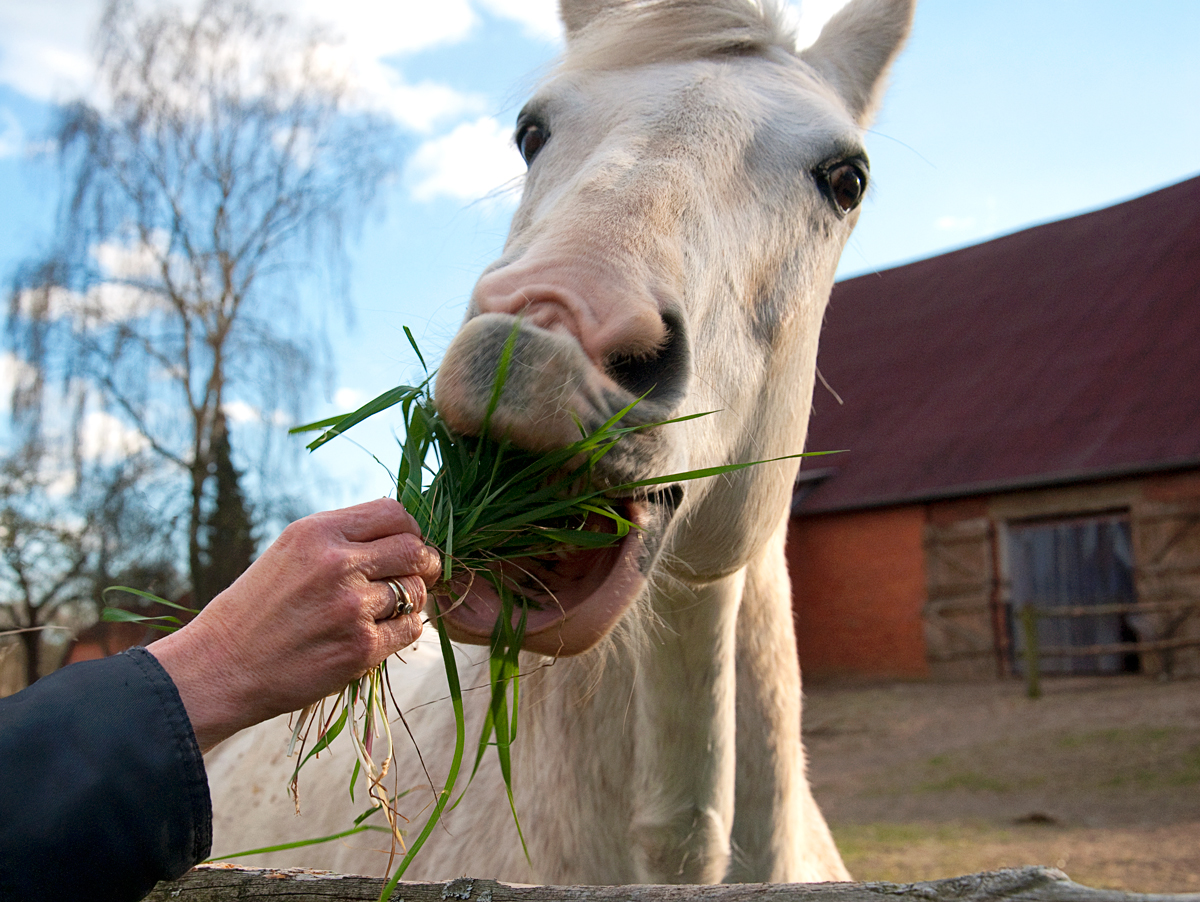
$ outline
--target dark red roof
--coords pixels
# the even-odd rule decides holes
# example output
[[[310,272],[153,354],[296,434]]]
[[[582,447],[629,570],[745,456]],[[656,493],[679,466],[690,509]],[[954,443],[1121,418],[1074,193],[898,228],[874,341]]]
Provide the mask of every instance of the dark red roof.
[[[807,446],[810,450],[849,449],[847,454],[816,459],[802,468],[837,468],[793,505],[798,514],[871,507],[1200,465],[1200,177],[1125,203],[835,285],[822,334],[817,366],[844,402],[842,406],[818,381]]]

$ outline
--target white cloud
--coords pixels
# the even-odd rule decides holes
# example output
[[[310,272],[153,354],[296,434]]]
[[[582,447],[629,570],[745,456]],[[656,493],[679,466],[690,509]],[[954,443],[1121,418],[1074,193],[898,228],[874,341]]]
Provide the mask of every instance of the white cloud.
[[[335,55],[350,60],[366,95],[381,94],[374,102],[396,115],[405,125],[413,117],[422,131],[438,116],[429,107],[439,104],[447,116],[474,110],[471,100],[444,86],[405,85],[383,59],[463,41],[478,23],[478,16],[466,0],[380,4],[374,0],[308,0],[298,12],[328,25],[331,32],[345,37]],[[103,8],[101,0],[5,0],[0,5],[0,82],[33,99],[54,101],[91,93],[93,82],[91,42]],[[416,103],[412,117],[400,116],[405,101]],[[529,12],[518,8],[512,15],[528,18]],[[0,128],[0,134],[7,138],[7,129]]]
[[[243,401],[233,401],[222,404],[222,411],[229,420],[235,423],[256,423],[261,422],[262,418],[261,412],[253,406]]]
[[[153,239],[151,243],[107,241],[96,244],[89,249],[91,255],[99,265],[105,277],[113,279],[144,279],[158,277],[161,273],[161,263],[169,240],[167,234],[161,230],[153,235]]]
[[[8,84],[21,93],[39,100],[59,100],[85,90],[90,80],[91,69],[89,47],[90,38],[99,19],[102,6],[97,0],[59,0],[49,3],[39,0],[5,0],[0,6],[0,83]]]
[[[235,424],[259,424],[268,423],[272,426],[283,428],[294,424],[294,420],[287,412],[277,409],[271,412],[269,416],[264,417],[262,410],[246,402],[238,400],[223,403],[221,409],[228,420]]]
[[[558,14],[558,0],[479,0],[480,5],[495,15],[519,22],[532,37],[558,41],[562,41],[562,30]]]
[[[945,214],[934,219],[934,228],[939,231],[956,232],[974,231],[981,234],[992,231],[998,226],[998,201],[995,195],[987,195],[975,200],[973,204],[977,211],[973,213]],[[982,205],[982,210],[977,209]]]
[[[115,462],[143,451],[149,447],[149,443],[145,436],[125,424],[113,415],[103,411],[92,411],[85,415],[81,426],[80,441],[81,455],[87,460],[94,460],[106,463]]]
[[[474,121],[460,124],[447,134],[427,141],[418,148],[410,159],[406,173],[415,200],[425,202],[444,197],[467,202],[480,199],[506,186],[523,175],[525,168],[512,142],[509,129],[491,117],[483,117]]]
[[[481,23],[476,7],[521,24],[533,36],[555,40],[559,33],[555,0],[428,0],[381,4],[374,0],[306,0],[293,12],[323,24],[341,39],[329,45],[329,58],[339,69],[353,73],[366,103],[389,112],[405,125],[426,133],[437,121],[480,112],[480,99],[431,82],[408,83],[385,61],[420,51],[446,47],[463,42]],[[93,86],[91,41],[103,7],[101,0],[5,0],[0,5],[0,80],[25,95],[40,100],[60,100],[89,92]],[[189,0],[184,7],[195,8],[197,0]]]
[[[407,54],[459,44],[481,25],[479,10],[520,23],[528,34],[540,39],[560,41],[556,0],[425,0],[386,4],[370,0],[304,0],[295,13],[326,25],[330,33],[339,37],[323,47],[323,61],[332,71],[349,76],[361,105],[387,113],[402,125],[422,135],[485,112],[486,101],[481,95],[464,92],[433,80],[407,80],[393,63]],[[0,5],[0,81],[39,101],[94,94],[90,43],[102,10],[101,0],[5,0]],[[26,138],[15,118],[0,111],[0,158],[19,152]],[[197,0],[188,0],[184,7],[193,8]]]
[[[19,385],[31,385],[36,376],[34,368],[11,352],[5,352],[0,355],[0,412],[8,412],[13,392]]]
[[[36,316],[48,319],[55,319],[66,316],[79,307],[82,302],[80,294],[58,286],[51,286],[44,289],[22,289],[17,294],[15,307],[22,316]]]
[[[162,309],[164,305],[162,297],[158,293],[141,289],[133,285],[116,282],[105,282],[91,287],[73,312],[77,315],[94,321],[111,322],[118,322],[130,320]]]
[[[301,13],[328,24],[338,39],[322,47],[322,62],[336,72],[346,73],[357,91],[360,104],[388,113],[402,125],[425,134],[438,124],[483,110],[483,99],[428,80],[410,84],[389,61],[406,54],[462,42],[478,24],[477,15],[466,0],[438,0],[434,2],[380,4],[374,0],[306,0]]]
[[[483,96],[463,93],[445,85],[429,81],[412,84],[405,83],[393,67],[375,61],[359,68],[360,89],[369,105],[387,113],[402,125],[420,133],[428,133],[438,124],[481,112],[487,106]]]
[[[92,409],[83,416],[77,436],[79,453],[84,462],[106,464],[113,464],[142,453],[150,447],[150,442],[144,435],[117,417],[105,411]],[[72,444],[68,425],[64,417],[59,416],[46,423],[47,454],[39,460],[37,480],[43,484],[48,495],[53,498],[64,498],[78,489],[75,469],[68,451]]]
[[[319,21],[330,23],[356,51],[374,59],[422,50],[459,42],[466,38],[478,20],[467,0],[423,0],[419,2],[380,3],[375,0],[306,0],[300,8],[303,13]]]
[[[111,241],[98,243],[90,248],[89,253],[99,266],[103,278],[108,279],[92,286],[83,293],[60,286],[20,290],[17,300],[18,309],[25,315],[38,315],[46,319],[73,318],[87,323],[118,322],[146,315],[163,308],[163,299],[159,293],[139,286],[155,284],[161,276],[161,265],[167,241],[166,234],[155,234],[153,243]],[[171,258],[172,269],[182,268],[181,261]]]
[[[146,315],[161,307],[162,301],[158,294],[129,285],[116,282],[102,282],[82,293],[58,286],[51,286],[45,289],[22,289],[17,298],[18,309],[27,316],[35,312],[47,319],[74,318],[85,323],[120,322]]]
[[[364,393],[360,390],[348,387],[341,387],[335,393],[333,399],[333,403],[338,410],[344,412],[349,412],[355,410],[363,404],[367,399]]]

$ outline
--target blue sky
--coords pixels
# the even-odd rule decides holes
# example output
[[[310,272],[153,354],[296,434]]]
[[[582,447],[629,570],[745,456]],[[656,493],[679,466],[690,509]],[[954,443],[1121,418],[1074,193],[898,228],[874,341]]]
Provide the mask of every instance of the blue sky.
[[[871,272],[1126,199],[1200,173],[1200,1],[1182,0],[920,0],[912,40],[893,72],[891,89],[868,141],[873,183],[860,223],[842,259],[842,277]],[[307,0],[303,8],[341,33],[378,105],[400,122],[406,163],[352,250],[353,326],[333,325],[337,383],[328,400],[314,399],[313,418],[341,410],[414,374],[402,327],[408,324],[435,358],[456,329],[476,275],[501,248],[523,168],[506,138],[525,94],[560,47],[553,0],[411,0],[376,5],[363,0]],[[47,244],[57,196],[56,169],[36,156],[54,104],[88,89],[88,38],[102,8],[99,0],[3,0],[0,13],[0,275],[8,281],[15,263]],[[324,458],[329,477],[314,500],[323,506],[361,500],[387,491],[387,477],[362,453],[347,449]],[[839,4],[837,0],[809,0],[799,9],[809,30]],[[366,445],[388,460],[387,426],[363,433]]]

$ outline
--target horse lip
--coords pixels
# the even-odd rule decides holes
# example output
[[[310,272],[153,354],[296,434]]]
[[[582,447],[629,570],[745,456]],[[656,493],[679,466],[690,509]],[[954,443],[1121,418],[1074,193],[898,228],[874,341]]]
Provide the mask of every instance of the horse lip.
[[[488,417],[488,406],[498,362],[508,341],[512,338],[512,361],[504,391],[490,417],[493,438],[507,436],[513,443],[529,451],[548,452],[562,447],[579,438],[579,429],[593,430],[638,399],[592,360],[575,338],[522,322],[514,337],[513,327],[520,319],[510,314],[484,313],[470,318],[453,341],[444,358],[435,389],[436,404],[452,429],[463,434],[478,435]],[[674,398],[643,398],[622,419],[622,426],[647,425],[669,419],[675,406]],[[625,441],[649,439],[648,435],[626,437]],[[630,481],[617,478],[614,483]]]
[[[641,593],[647,581],[644,571],[648,561],[645,530],[650,518],[644,504],[630,503],[628,509],[629,517],[638,528],[630,531],[615,548],[613,565],[598,587],[587,596],[563,608],[546,607],[528,611],[522,649],[552,657],[579,655],[591,649],[608,634]],[[469,644],[490,645],[497,615],[495,594],[479,580],[482,589],[471,588],[461,604],[448,608],[449,599],[443,596],[434,599],[442,624],[452,640]]]

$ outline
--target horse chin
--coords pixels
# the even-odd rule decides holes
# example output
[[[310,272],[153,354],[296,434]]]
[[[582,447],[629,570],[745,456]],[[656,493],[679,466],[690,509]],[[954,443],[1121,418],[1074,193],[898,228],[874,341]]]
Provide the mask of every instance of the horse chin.
[[[647,581],[645,571],[650,559],[645,528],[649,518],[646,504],[627,504],[625,514],[637,527],[615,545],[606,548],[571,551],[555,557],[511,562],[505,574],[518,574],[509,581],[532,588],[522,591],[532,602],[524,607],[526,619],[522,649],[551,657],[572,656],[588,651],[608,634],[644,589]],[[490,645],[501,607],[496,591],[488,580],[477,578],[455,586],[456,600],[441,595],[435,599],[441,620],[451,639],[467,644]],[[520,604],[514,616],[514,627],[520,616]]]

